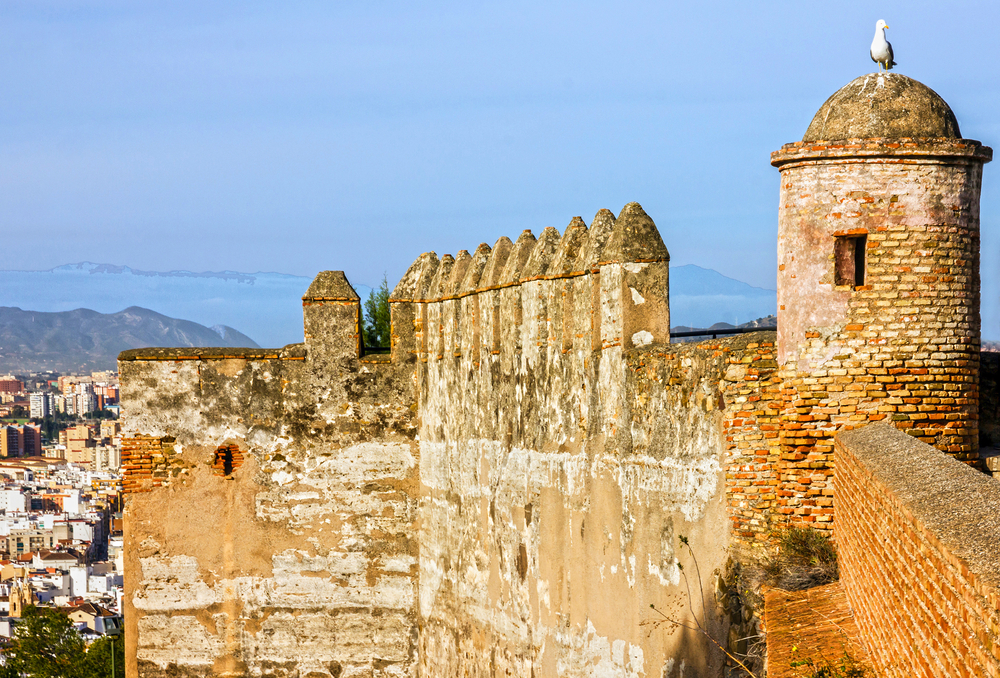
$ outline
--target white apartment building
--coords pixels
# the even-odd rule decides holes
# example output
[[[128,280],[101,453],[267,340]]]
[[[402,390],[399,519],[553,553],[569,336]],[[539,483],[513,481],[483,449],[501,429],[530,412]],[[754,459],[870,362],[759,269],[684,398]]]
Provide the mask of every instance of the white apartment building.
[[[20,488],[6,489],[0,491],[0,507],[6,514],[17,513],[25,513],[30,505],[30,494],[25,492]]]
[[[34,392],[29,394],[29,414],[31,418],[43,418],[52,415],[55,410],[55,404],[54,395],[50,393],[40,392]]]
[[[94,458],[92,468],[96,473],[117,471],[120,467],[121,463],[121,451],[119,445],[113,445],[109,446],[96,446],[94,453]]]

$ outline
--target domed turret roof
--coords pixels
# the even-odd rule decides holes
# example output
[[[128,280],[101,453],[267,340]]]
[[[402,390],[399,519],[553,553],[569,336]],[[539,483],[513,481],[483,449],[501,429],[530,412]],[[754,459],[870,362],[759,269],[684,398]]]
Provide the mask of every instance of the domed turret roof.
[[[938,94],[923,84],[904,75],[892,73],[873,73],[857,78],[836,92],[820,107],[803,137],[802,142],[829,140],[873,138],[961,138],[958,122],[950,107]]]

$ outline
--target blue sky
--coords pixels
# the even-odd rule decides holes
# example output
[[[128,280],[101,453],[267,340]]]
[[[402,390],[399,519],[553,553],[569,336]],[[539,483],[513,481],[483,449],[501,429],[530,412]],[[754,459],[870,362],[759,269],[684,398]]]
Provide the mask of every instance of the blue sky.
[[[875,69],[867,54],[876,19],[886,18],[900,71],[931,86],[951,104],[966,136],[1000,147],[1000,49],[997,2],[887,2],[681,3],[101,2],[0,2],[0,154],[0,269],[41,269],[86,259],[144,269],[275,271],[309,276],[322,269],[344,269],[357,283],[376,284],[384,271],[393,283],[421,251],[453,252],[526,229],[563,228],[575,214],[590,220],[598,209],[639,201],[656,221],[676,264],[696,263],[758,286],[774,287],[778,173],[768,163],[770,151],[801,137],[815,111],[831,93],[857,76]],[[1000,174],[988,164],[982,193],[984,305],[1000,306]]]

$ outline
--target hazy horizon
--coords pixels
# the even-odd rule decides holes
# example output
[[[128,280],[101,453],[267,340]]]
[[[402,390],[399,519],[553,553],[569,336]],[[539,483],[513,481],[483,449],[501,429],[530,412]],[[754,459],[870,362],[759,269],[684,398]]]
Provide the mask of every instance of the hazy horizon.
[[[996,3],[970,1],[947,13],[931,2],[767,3],[542,3],[404,5],[361,3],[136,3],[84,1],[73,3],[6,2],[1,76],[4,93],[0,212],[6,240],[0,270],[53,267],[68,261],[126,261],[138,271],[281,271],[308,277],[321,270],[342,269],[359,281],[396,280],[422,251],[454,252],[548,226],[564,229],[571,219],[638,200],[658,225],[675,265],[696,264],[760,287],[775,286],[778,173],[769,163],[769,152],[801,137],[815,112],[832,93],[856,77],[877,70],[867,54],[876,19],[886,19],[900,72],[929,85],[953,107],[965,137],[1000,144],[1000,73],[988,65],[1000,61],[998,41],[969,38],[1000,17]],[[1000,336],[1000,183],[991,162],[985,169],[982,199],[983,320],[987,335]]]

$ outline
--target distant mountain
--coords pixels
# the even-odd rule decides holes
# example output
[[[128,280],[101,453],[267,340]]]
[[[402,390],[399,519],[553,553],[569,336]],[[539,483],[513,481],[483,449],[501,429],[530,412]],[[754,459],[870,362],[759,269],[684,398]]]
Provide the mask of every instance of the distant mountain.
[[[196,273],[185,271],[155,272],[138,270],[123,266],[84,262],[62,266],[46,271],[0,271],[0,305],[52,312],[89,308],[102,313],[112,313],[130,306],[151,308],[170,317],[187,319],[208,326],[219,324],[240,328],[265,346],[276,347],[303,341],[301,299],[312,278],[276,273],[245,273],[230,271]],[[691,265],[670,268],[671,324],[707,328],[718,321],[737,325],[776,312],[776,291],[751,286],[710,269]],[[352,282],[362,300],[366,300],[372,288]]]
[[[233,328],[222,325],[210,328],[191,321],[175,319],[144,308],[133,306],[117,313],[103,314],[87,309],[58,312],[25,311],[18,308],[0,307],[0,373],[52,370],[59,371],[80,371],[116,369],[117,355],[123,350],[146,347],[209,347],[214,346],[259,348],[253,340]]]
[[[776,291],[752,286],[746,283],[727,277],[714,270],[692,265],[671,267],[669,274],[670,317],[671,325],[698,328],[708,328],[721,321],[736,326],[777,313]]]
[[[675,326],[671,327],[671,343],[699,342],[702,341],[708,336],[697,336],[679,337],[675,334],[690,332],[708,332],[714,330],[728,330],[733,329],[756,330],[764,331],[777,329],[777,319],[775,315],[771,315],[760,318],[735,326],[726,322],[715,323],[707,328],[703,327]]]
[[[230,271],[196,273],[185,271],[156,272],[133,269],[126,266],[83,262],[61,266],[45,271],[0,271],[0,306],[11,306],[53,312],[87,308],[103,313],[113,313],[130,306],[150,308],[174,318],[186,318],[206,326],[220,324],[239,328],[270,348],[303,341],[301,298],[308,288],[312,278],[276,273],[245,273]],[[354,284],[355,289],[364,301],[370,292],[370,287]]]

